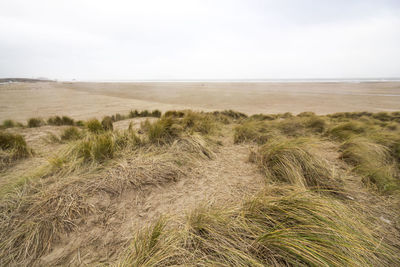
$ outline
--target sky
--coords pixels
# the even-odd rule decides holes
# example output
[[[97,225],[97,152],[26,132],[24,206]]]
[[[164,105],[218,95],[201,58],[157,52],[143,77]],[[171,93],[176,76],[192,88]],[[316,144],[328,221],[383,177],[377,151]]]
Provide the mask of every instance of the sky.
[[[283,0],[279,1],[261,0],[153,0],[131,1],[115,0],[111,1],[95,0],[0,0],[0,77],[43,77],[62,80],[117,80],[222,79],[279,79],[400,77],[400,0]]]

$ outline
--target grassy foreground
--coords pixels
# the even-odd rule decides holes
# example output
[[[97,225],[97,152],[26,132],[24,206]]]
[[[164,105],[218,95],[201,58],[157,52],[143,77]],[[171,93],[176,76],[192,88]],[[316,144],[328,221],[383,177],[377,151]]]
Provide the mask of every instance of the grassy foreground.
[[[0,139],[1,180],[0,197],[0,265],[30,266],[35,265],[72,265],[163,266],[181,265],[188,266],[400,266],[400,113],[370,113],[366,112],[342,113],[320,116],[307,111],[296,116],[289,113],[268,115],[261,114],[250,116],[234,111],[205,113],[186,111],[167,111],[163,116],[159,111],[134,111],[124,116],[118,114],[79,123],[68,117],[52,117],[46,121],[39,118],[29,120],[27,126],[40,133],[43,124],[51,125],[58,134],[51,134],[47,141],[56,151],[48,155],[48,161],[37,168],[14,172],[39,156],[18,131],[25,128],[10,120],[4,121]],[[85,262],[80,257],[80,247],[69,251],[55,248],[75,241],[74,236],[99,224],[112,225],[112,218],[118,210],[109,210],[127,200],[126,195],[136,195],[136,202],[144,193],[194,178],[193,170],[210,165],[221,156],[221,146],[246,147],[248,160],[255,171],[264,177],[264,184],[260,185],[257,193],[246,194],[246,198],[201,205],[193,210],[182,210],[177,213],[188,213],[183,218],[165,215],[155,220],[142,220],[141,229],[134,228],[128,242],[110,238],[113,252],[105,261],[94,256]],[[116,121],[132,119],[128,127],[116,129]],[[95,241],[82,249],[97,250]],[[144,118],[138,127],[134,125],[136,118]],[[54,251],[62,251],[54,260]],[[104,207],[104,198],[111,203]]]

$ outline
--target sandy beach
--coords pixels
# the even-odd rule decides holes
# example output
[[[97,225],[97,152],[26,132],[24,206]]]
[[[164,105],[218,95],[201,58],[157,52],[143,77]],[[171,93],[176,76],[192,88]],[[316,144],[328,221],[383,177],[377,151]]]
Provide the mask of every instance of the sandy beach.
[[[9,119],[23,121],[31,117],[48,117],[52,115],[68,115],[78,119],[84,119],[117,113],[126,113],[133,109],[159,109],[163,111],[174,109],[188,109],[209,111],[216,110],[232,109],[249,114],[262,113],[272,113],[313,111],[318,114],[323,114],[348,111],[368,111],[375,112],[400,110],[400,82],[366,82],[360,83],[338,82],[296,82],[282,83],[260,82],[160,82],[122,83],[92,83],[45,82],[41,83],[13,83],[0,85],[0,120]]]

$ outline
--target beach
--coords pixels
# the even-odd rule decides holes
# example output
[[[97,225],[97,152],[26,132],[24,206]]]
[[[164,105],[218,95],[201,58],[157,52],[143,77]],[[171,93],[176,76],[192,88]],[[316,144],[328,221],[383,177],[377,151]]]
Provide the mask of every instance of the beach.
[[[158,109],[162,111],[188,109],[199,111],[209,111],[231,109],[250,114],[265,113],[279,113],[290,112],[295,114],[306,111],[310,111],[320,114],[340,112],[366,111],[375,112],[400,110],[400,82],[249,82],[104,82],[100,83],[90,82],[56,82],[22,83],[18,82],[0,85],[0,120],[11,119],[18,121],[24,121],[31,117],[48,117],[54,115],[67,115],[77,119],[85,119],[118,113],[125,114],[133,109],[144,110]]]

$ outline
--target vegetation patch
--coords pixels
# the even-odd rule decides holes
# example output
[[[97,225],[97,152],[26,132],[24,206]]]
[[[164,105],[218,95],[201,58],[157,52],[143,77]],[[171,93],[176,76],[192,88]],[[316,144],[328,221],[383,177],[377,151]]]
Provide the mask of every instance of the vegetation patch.
[[[45,124],[43,120],[44,119],[38,118],[30,118],[27,123],[27,124],[29,128],[39,127]]]
[[[31,155],[32,151],[29,149],[23,136],[16,134],[8,133],[4,132],[0,132],[0,169],[5,167],[9,164],[16,160],[20,159],[25,158]]]
[[[338,190],[340,187],[339,181],[333,177],[333,170],[326,160],[322,159],[311,150],[311,147],[316,145],[315,141],[311,139],[298,138],[289,140],[281,139],[272,140],[259,148],[252,160],[256,162],[263,171],[267,178],[300,186],[304,188],[310,188],[334,190]]]
[[[264,192],[245,203],[240,207],[200,208],[194,211],[188,218],[185,229],[168,229],[164,220],[157,221],[152,227],[145,228],[134,237],[132,244],[122,257],[119,266],[268,266],[388,266],[398,263],[398,255],[392,254],[395,249],[375,238],[372,231],[367,228],[368,223],[361,213],[335,200],[306,192],[297,191],[286,196],[272,196]]]
[[[235,127],[234,132],[234,143],[250,142],[254,142],[259,144],[263,144],[272,138],[278,133],[275,131],[267,124],[263,121],[253,120],[249,120]]]
[[[342,151],[342,159],[356,167],[353,169],[361,175],[365,184],[374,186],[377,190],[383,193],[390,193],[400,188],[399,185],[398,171],[393,159],[388,148],[382,145],[372,142],[364,137],[355,137],[343,143],[341,147]]]
[[[100,122],[99,120],[95,119],[91,119],[86,122],[86,128],[87,128],[89,132],[96,134],[102,133],[104,130],[103,126]]]
[[[61,140],[64,141],[78,140],[79,139],[82,137],[82,134],[79,129],[73,126],[67,128],[62,132],[61,136]],[[54,140],[54,137],[53,138]]]
[[[52,116],[54,117],[50,117],[47,121],[47,124],[52,125],[58,126],[65,125],[74,125],[74,123],[75,123],[73,119],[67,116],[61,116],[63,117],[57,116]]]

